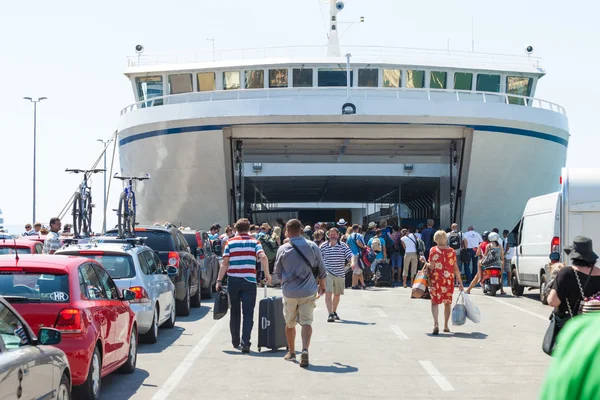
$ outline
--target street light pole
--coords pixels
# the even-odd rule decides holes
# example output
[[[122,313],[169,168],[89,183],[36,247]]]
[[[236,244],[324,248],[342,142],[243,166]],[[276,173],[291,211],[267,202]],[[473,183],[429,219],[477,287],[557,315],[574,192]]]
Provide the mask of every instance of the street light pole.
[[[32,224],[36,224],[36,149],[36,141],[37,119],[37,103],[48,98],[44,97],[41,97],[36,100],[30,97],[25,97],[22,99],[28,100],[33,103],[34,107],[34,116],[33,145],[33,203],[32,208],[33,206]]]
[[[104,174],[103,172],[104,178],[104,191],[103,193],[104,197],[103,220],[102,232],[105,233],[106,231],[106,223],[107,201],[107,174],[106,176],[107,170],[106,172],[107,164],[107,158],[106,153],[107,145],[113,140],[106,140],[98,139],[96,140],[100,142],[103,144],[104,148]]]

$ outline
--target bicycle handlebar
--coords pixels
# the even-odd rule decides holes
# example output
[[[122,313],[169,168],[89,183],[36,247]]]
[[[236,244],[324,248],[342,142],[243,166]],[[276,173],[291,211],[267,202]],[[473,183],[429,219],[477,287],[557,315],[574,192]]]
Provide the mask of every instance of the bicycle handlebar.
[[[141,181],[145,180],[150,179],[150,175],[149,174],[145,174],[147,175],[143,177],[134,177],[118,176],[117,177],[118,173],[115,173],[115,175],[113,177],[120,180],[136,180]]]
[[[77,174],[82,173],[93,173],[104,172],[107,170],[103,169],[87,169],[89,170],[81,169],[66,169],[65,172],[69,172]]]

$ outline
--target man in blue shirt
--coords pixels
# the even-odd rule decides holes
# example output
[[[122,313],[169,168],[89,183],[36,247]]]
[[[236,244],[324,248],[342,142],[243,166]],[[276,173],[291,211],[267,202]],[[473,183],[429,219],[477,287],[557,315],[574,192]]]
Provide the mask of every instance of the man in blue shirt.
[[[213,224],[210,228],[209,238],[212,242],[212,240],[216,240],[219,238],[219,234],[221,227],[219,224]]]
[[[352,289],[366,288],[364,280],[363,271],[361,267],[362,263],[360,262],[361,258],[362,249],[366,248],[365,241],[363,235],[359,233],[361,227],[355,223],[352,227],[353,233],[348,237],[347,244],[352,252],[353,256],[352,257],[353,274],[352,279]]]
[[[371,238],[368,243],[368,246],[376,253],[376,257],[374,261],[371,266],[371,271],[375,272],[377,265],[383,262],[387,259],[387,255],[386,250],[385,241],[382,236],[382,230],[378,228],[375,232],[376,236]]]
[[[425,258],[428,259],[430,250],[433,246],[433,238],[435,231],[433,228],[435,222],[431,219],[427,219],[427,228],[422,231],[421,234],[421,238],[423,242],[425,245]]]

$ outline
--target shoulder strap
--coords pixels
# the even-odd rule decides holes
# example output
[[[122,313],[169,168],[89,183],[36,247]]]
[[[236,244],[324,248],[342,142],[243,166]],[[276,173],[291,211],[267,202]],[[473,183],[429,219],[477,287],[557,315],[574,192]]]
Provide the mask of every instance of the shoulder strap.
[[[315,269],[306,257],[292,241],[290,239],[290,244],[294,249],[301,257],[306,264],[311,270],[316,277]]]

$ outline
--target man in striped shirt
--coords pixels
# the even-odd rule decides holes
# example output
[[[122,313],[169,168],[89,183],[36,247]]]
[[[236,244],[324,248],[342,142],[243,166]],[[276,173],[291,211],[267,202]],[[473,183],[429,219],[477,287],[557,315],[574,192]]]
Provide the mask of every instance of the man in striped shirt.
[[[327,273],[326,282],[326,290],[325,299],[329,315],[327,322],[333,322],[340,319],[337,313],[340,297],[344,293],[345,283],[345,267],[346,261],[353,260],[351,249],[344,243],[339,241],[340,233],[337,228],[331,228],[328,233],[329,240],[321,245],[320,248]]]
[[[250,353],[250,338],[253,325],[254,310],[256,302],[257,291],[256,270],[257,259],[259,259],[267,281],[270,285],[271,277],[268,267],[268,260],[260,243],[249,235],[250,225],[249,220],[244,218],[237,221],[235,227],[238,234],[227,241],[223,254],[223,259],[216,286],[217,291],[221,291],[221,282],[227,272],[228,278],[228,290],[231,310],[230,315],[230,329],[233,347],[237,349],[241,344],[243,353]],[[241,313],[243,313],[242,335],[240,340]]]

